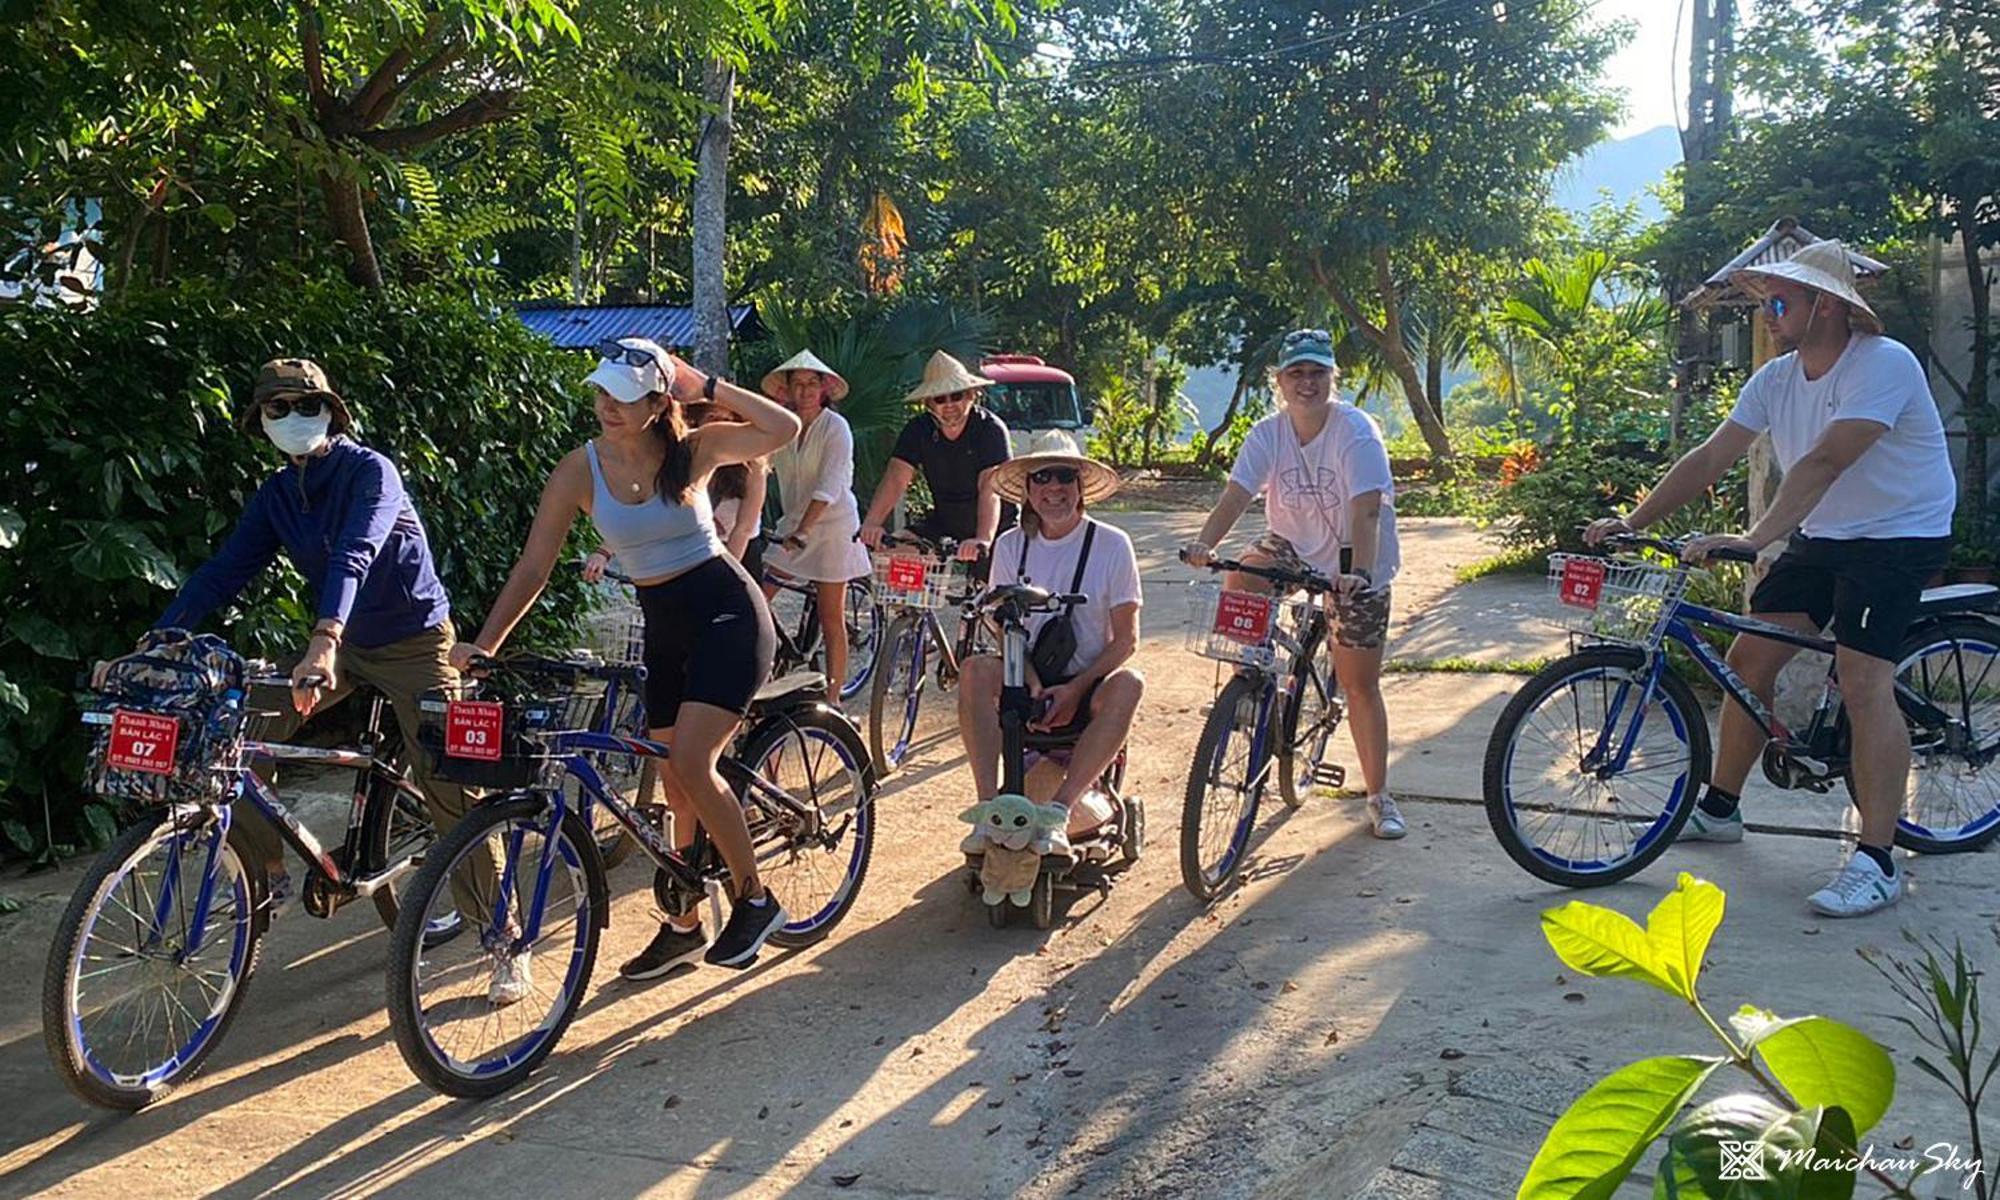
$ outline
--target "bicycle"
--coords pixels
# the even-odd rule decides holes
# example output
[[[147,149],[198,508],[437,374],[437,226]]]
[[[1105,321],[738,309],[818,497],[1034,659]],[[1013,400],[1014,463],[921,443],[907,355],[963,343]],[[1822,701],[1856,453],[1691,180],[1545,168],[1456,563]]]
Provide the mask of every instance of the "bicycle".
[[[876,558],[875,591],[885,606],[902,610],[890,621],[882,641],[883,655],[872,682],[869,722],[870,745],[878,775],[886,775],[905,761],[916,742],[920,714],[930,680],[944,697],[953,695],[964,660],[988,649],[984,626],[970,606],[979,585],[969,564],[956,561],[957,541],[948,538],[934,541],[906,531],[887,534],[882,541],[891,551]],[[951,606],[960,610],[956,637],[947,637],[940,612]],[[894,553],[898,547],[914,553]]]
[[[999,631],[1003,681],[999,703],[1001,795],[1024,796],[1030,755],[1058,760],[1064,765],[1081,732],[1030,730],[1029,725],[1041,708],[1028,689],[1030,641],[1026,626],[1029,617],[1088,602],[1084,595],[1055,593],[1019,582],[990,588],[966,606],[970,617],[992,621]],[[1121,793],[1127,757],[1123,747],[1095,784],[1111,804],[1112,816],[1093,832],[1072,842],[1070,855],[1041,854],[1026,904],[1033,927],[1045,931],[1054,925],[1054,892],[1109,887],[1105,873],[1115,858],[1121,870],[1137,863],[1144,843],[1145,815],[1141,799]],[[976,895],[986,891],[984,852],[967,850],[967,888]],[[985,906],[990,926],[1004,929],[1012,909],[1004,897]]]
[[[1566,887],[1602,886],[1629,877],[1665,853],[1689,818],[1712,759],[1707,718],[1688,683],[1669,666],[1666,645],[1675,644],[1770,736],[1760,761],[1764,776],[1778,788],[1826,793],[1839,781],[1851,789],[1849,729],[1833,663],[1806,729],[1795,734],[1781,723],[1695,630],[1705,628],[1766,637],[1832,657],[1834,641],[1685,600],[1691,568],[1678,560],[1686,540],[1617,535],[1612,548],[1658,550],[1673,566],[1629,556],[1552,555],[1549,575],[1552,592],[1588,644],[1539,671],[1506,705],[1491,735],[1484,763],[1484,800],[1491,828],[1512,860],[1540,879]],[[1911,730],[1912,770],[1894,841],[1908,850],[1931,854],[1976,851],[2000,834],[2000,623],[1975,614],[1994,610],[2000,588],[1961,585],[1928,590],[1896,663],[1895,698]],[[1722,553],[1717,560],[1751,562],[1749,554]]]
[[[826,674],[825,648],[821,643],[816,584],[792,576],[766,563],[761,581],[778,589],[769,602],[779,642],[772,673],[776,678],[807,669]],[[845,619],[849,644],[849,677],[841,683],[839,700],[843,702],[859,694],[874,673],[882,646],[883,612],[866,577],[847,582],[845,597]],[[768,547],[778,540],[766,533],[756,535]]]
[[[143,806],[139,821],[113,839],[80,879],[51,946],[43,987],[43,1025],[47,1049],[58,1073],[77,1096],[103,1107],[136,1112],[197,1074],[236,1016],[256,969],[270,914],[265,863],[233,823],[231,801],[247,800],[307,864],[300,906],[314,917],[328,918],[353,898],[370,897],[385,925],[395,927],[399,913],[397,888],[433,839],[427,807],[399,761],[402,748],[395,725],[383,722],[384,699],[373,694],[358,747],[335,749],[264,742],[243,736],[257,715],[244,708],[250,686],[290,687],[292,681],[263,662],[247,664],[222,647],[239,679],[204,718],[169,703],[138,703],[108,692],[90,702],[82,719],[98,730],[88,784],[100,797]],[[355,771],[348,822],[341,845],[327,849],[247,764],[257,757]],[[442,945],[461,933],[463,920],[449,907],[416,927],[426,945]],[[324,678],[307,676],[306,687],[324,686]]]
[[[429,702],[423,740],[444,772],[461,770],[470,751],[486,756],[478,765],[506,778],[504,793],[479,807],[437,844],[408,888],[404,913],[392,938],[387,977],[389,1019],[398,1048],[414,1073],[433,1090],[464,1099],[498,1095],[522,1081],[551,1054],[578,1010],[610,911],[605,869],[583,815],[572,805],[564,781],[572,778],[591,803],[607,808],[655,867],[654,899],[670,916],[690,913],[706,894],[714,905],[729,872],[699,824],[686,851],[675,850],[670,820],[658,827],[644,811],[606,789],[593,761],[601,753],[667,758],[669,747],[646,739],[576,729],[570,697],[581,681],[639,683],[644,668],[535,659],[477,660],[482,700],[451,698]],[[771,936],[772,944],[797,949],[823,940],[851,909],[868,869],[874,833],[874,777],[864,744],[853,724],[826,701],[821,680],[796,676],[767,683],[754,701],[743,731],[719,765],[745,810],[762,873],[796,917]],[[450,902],[450,878],[460,862],[491,839],[503,849],[491,914],[472,937],[448,947],[424,948],[420,932],[427,913]],[[518,1003],[497,1003],[483,992],[496,966],[527,955],[531,984]]]
[[[1269,580],[1284,592],[1305,591],[1304,602],[1261,593],[1226,591],[1211,583],[1192,587],[1187,649],[1237,667],[1213,701],[1195,750],[1187,784],[1181,826],[1181,867],[1184,886],[1201,901],[1212,901],[1228,888],[1241,867],[1262,798],[1275,762],[1281,797],[1290,808],[1302,807],[1314,787],[1338,788],[1345,781],[1344,767],[1326,760],[1327,750],[1345,712],[1336,680],[1320,651],[1329,630],[1322,599],[1334,583],[1322,574],[1248,565],[1236,560],[1213,559],[1205,565],[1212,572],[1236,572]],[[1240,756],[1231,750],[1232,740],[1243,743]]]

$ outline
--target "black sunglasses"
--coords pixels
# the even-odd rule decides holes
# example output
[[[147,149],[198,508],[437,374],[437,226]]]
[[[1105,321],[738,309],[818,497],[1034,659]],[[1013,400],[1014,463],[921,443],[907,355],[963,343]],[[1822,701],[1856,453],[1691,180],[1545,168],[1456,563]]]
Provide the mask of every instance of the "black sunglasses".
[[[1080,479],[1080,472],[1074,467],[1050,467],[1035,471],[1028,476],[1029,482],[1038,486],[1051,484],[1064,485],[1073,485]]]
[[[970,391],[963,391],[930,397],[927,402],[933,406],[942,406],[959,402],[969,402],[974,394]]]
[[[1322,329],[1299,329],[1291,332],[1284,337],[1281,344],[1286,347],[1290,347],[1306,341],[1331,342],[1331,337],[1329,331]]]
[[[616,339],[607,338],[599,342],[596,347],[597,356],[607,361],[615,362],[634,367],[641,367],[657,363],[657,357],[648,349],[625,346]]]
[[[325,406],[325,398],[318,395],[302,394],[298,395],[278,395],[267,397],[257,403],[263,415],[272,420],[280,420],[292,413],[307,417],[317,417]]]

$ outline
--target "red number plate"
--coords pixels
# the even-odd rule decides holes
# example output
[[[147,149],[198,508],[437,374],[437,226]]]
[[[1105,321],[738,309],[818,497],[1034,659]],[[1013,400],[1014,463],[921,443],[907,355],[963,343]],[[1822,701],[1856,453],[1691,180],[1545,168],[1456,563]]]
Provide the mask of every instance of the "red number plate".
[[[105,760],[108,766],[159,774],[171,773],[174,767],[180,724],[172,718],[151,714],[119,710],[115,713]]]
[[[1245,644],[1261,644],[1269,638],[1272,602],[1268,596],[1255,593],[1225,591],[1221,594],[1213,626],[1213,632]]]
[[[496,762],[502,757],[502,735],[504,708],[500,702],[454,701],[447,706],[445,748],[445,756]]]
[[[1584,558],[1572,558],[1565,563],[1559,582],[1558,600],[1565,605],[1593,610],[1598,607],[1606,573],[1605,563],[1597,560]]]
[[[926,565],[922,560],[913,558],[896,558],[890,560],[887,572],[888,586],[894,591],[913,592],[923,589],[926,577]]]

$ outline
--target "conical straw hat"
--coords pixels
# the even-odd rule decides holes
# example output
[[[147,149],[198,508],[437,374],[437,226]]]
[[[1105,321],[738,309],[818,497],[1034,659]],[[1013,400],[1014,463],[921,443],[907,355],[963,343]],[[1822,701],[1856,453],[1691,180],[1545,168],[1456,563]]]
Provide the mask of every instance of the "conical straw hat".
[[[789,372],[796,370],[809,370],[828,376],[827,399],[836,404],[848,394],[848,383],[809,349],[803,349],[791,358],[766,374],[761,381],[761,389],[764,394],[774,399],[782,400],[786,398],[785,387]]]
[[[1748,266],[1738,271],[1737,276],[1785,279],[1828,294],[1847,303],[1850,308],[1850,327],[1858,332],[1880,334],[1883,330],[1882,321],[1856,289],[1853,264],[1844,245],[1839,240],[1823,239],[1801,247],[1789,258],[1778,262]],[[1755,280],[1749,280],[1745,286],[1755,288]]]

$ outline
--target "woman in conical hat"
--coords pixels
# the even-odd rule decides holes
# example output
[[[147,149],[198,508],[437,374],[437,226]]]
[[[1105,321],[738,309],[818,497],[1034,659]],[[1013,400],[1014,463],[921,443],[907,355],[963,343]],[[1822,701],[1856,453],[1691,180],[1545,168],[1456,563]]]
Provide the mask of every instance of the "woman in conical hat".
[[[778,540],[765,558],[768,569],[814,583],[822,635],[826,647],[829,687],[834,695],[848,678],[849,647],[845,619],[845,583],[868,574],[872,566],[867,550],[854,539],[861,521],[853,489],[853,436],[848,422],[828,405],[837,403],[848,394],[848,382],[809,350],[803,350],[762,377],[762,391],[790,408],[802,422],[798,437],[771,456],[771,468],[778,485],[783,514],[776,530]],[[765,583],[766,597],[776,592],[775,584]]]

